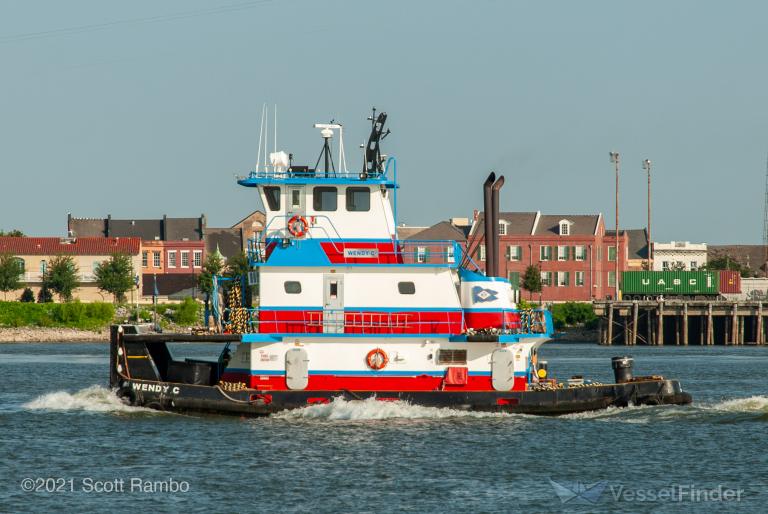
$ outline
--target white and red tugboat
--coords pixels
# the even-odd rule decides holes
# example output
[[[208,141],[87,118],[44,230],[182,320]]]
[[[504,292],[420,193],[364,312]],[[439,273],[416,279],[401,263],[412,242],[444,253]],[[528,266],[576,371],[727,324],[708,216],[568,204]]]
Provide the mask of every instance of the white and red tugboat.
[[[266,224],[258,240],[249,241],[250,283],[260,286],[259,307],[250,311],[245,333],[213,335],[157,334],[141,333],[132,326],[114,326],[112,331],[110,383],[130,403],[162,409],[259,415],[331,401],[338,396],[352,401],[368,398],[458,409],[557,414],[632,404],[680,404],[692,402],[678,382],[657,376],[632,378],[631,359],[613,359],[617,384],[568,387],[546,377],[546,368],[538,363],[537,350],[554,332],[548,310],[519,311],[515,306],[509,280],[498,276],[498,196],[504,180],[491,174],[485,184],[486,239],[487,273],[480,272],[467,250],[455,241],[398,240],[396,220],[397,198],[396,161],[383,158],[379,147],[387,114],[374,112],[362,171],[347,171],[340,124],[319,124],[325,144],[315,168],[292,165],[283,153],[272,154],[272,165],[238,180],[239,185],[256,188],[266,209]],[[217,361],[173,360],[168,342],[217,342],[229,343]],[[331,139],[339,134],[339,170],[332,156]]]

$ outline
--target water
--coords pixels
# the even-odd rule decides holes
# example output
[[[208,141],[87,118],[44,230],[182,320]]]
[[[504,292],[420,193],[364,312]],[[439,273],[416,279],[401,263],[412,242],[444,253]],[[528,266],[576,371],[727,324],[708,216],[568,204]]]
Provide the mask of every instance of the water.
[[[679,378],[697,402],[691,407],[637,407],[550,418],[517,415],[477,414],[383,402],[334,402],[262,419],[177,415],[124,406],[106,389],[108,366],[107,346],[94,344],[0,344],[0,511],[115,511],[121,509],[198,512],[652,512],[765,511],[768,427],[768,347],[611,348],[558,343],[545,345],[541,355],[561,380],[577,373],[604,382],[611,381],[610,356],[631,352],[638,374],[658,373]],[[63,479],[43,485],[38,492],[23,492],[23,479]],[[740,500],[716,501],[711,489],[740,491]],[[563,499],[595,484],[592,491],[563,503],[549,479],[562,485]],[[692,487],[698,501],[670,486]],[[113,491],[96,493],[97,486]]]

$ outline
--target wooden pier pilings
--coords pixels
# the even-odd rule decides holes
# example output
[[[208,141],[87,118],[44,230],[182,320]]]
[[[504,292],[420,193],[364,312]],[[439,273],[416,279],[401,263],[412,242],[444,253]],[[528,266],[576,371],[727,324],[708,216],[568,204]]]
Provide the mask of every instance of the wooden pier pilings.
[[[599,319],[599,343],[605,345],[619,344],[630,345],[687,345],[691,344],[708,345],[722,345],[767,344],[766,324],[763,317],[766,313],[761,302],[706,301],[697,300],[644,300],[640,301],[607,301],[594,303],[594,310]]]

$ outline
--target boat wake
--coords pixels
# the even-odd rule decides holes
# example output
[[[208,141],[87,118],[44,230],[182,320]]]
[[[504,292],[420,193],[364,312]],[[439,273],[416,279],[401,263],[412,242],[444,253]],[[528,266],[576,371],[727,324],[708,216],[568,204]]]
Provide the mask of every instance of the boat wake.
[[[73,393],[65,391],[58,391],[44,394],[26,403],[22,407],[28,410],[63,411],[110,412],[124,413],[145,412],[159,412],[148,408],[130,406],[124,403],[110,389],[97,385],[93,385]]]
[[[379,401],[374,398],[348,401],[338,396],[329,403],[312,405],[299,409],[281,412],[274,416],[279,419],[294,420],[352,420],[420,419],[477,418],[496,418],[510,416],[510,414],[485,412],[473,412],[447,408],[440,408],[420,406],[401,401]]]

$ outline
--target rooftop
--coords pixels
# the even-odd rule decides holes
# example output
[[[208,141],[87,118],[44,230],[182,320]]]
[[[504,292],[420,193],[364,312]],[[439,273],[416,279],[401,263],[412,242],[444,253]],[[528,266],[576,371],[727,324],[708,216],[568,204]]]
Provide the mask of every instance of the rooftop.
[[[73,238],[41,237],[0,237],[0,252],[6,252],[16,255],[41,255],[52,256],[61,254],[72,255],[103,255],[107,256],[117,253],[125,253],[131,255],[139,255],[141,239],[136,237],[120,238],[91,237]]]

